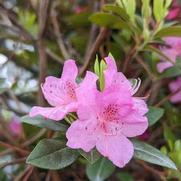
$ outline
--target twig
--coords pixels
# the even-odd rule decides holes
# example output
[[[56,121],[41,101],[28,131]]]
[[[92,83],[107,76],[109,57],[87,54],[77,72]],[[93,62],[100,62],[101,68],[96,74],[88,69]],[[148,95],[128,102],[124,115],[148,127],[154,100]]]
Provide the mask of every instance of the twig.
[[[34,168],[32,167],[30,167],[30,168],[27,172],[25,176],[22,181],[28,181],[28,180],[32,173]]]
[[[46,52],[50,57],[58,62],[58,63],[63,64],[64,63],[63,59],[61,59],[58,55],[53,52],[48,48],[47,47]]]
[[[5,143],[1,141],[0,140],[0,145],[4,147],[12,149],[19,152],[20,153],[24,154],[25,155],[29,154],[29,151],[23,149],[15,146],[13,145],[7,144],[9,143]]]
[[[165,179],[164,172],[159,171],[155,169],[154,168],[149,166],[144,162],[140,160],[136,160],[136,162],[143,166],[145,170],[146,170],[157,176],[162,180],[165,181]]]
[[[64,58],[66,59],[70,58],[69,52],[67,50],[64,43],[61,32],[60,33],[59,24],[57,18],[57,13],[55,9],[57,5],[57,3],[55,0],[53,4],[52,3],[51,14],[51,20],[54,30],[54,31],[57,41],[59,48]]]
[[[21,35],[26,40],[34,41],[34,37],[23,28],[17,21],[18,18],[17,17],[16,12],[15,14],[12,10],[8,9],[5,7],[0,3],[0,12],[5,14],[7,17],[8,15],[8,17],[14,26],[18,29],[19,33],[19,35]]]
[[[130,50],[127,55],[124,62],[123,69],[123,73],[125,73],[129,64],[131,59],[133,59],[137,52],[136,45],[134,45]]]
[[[40,131],[35,135],[25,142],[23,143],[22,147],[26,147],[30,145],[34,142],[45,134],[46,130],[47,129],[43,129]]]
[[[145,62],[138,56],[135,57],[137,62],[143,67],[149,76],[152,81],[154,81],[158,78],[149,70],[149,68]]]
[[[173,96],[179,92],[181,91],[181,88],[178,89],[178,90],[172,93],[165,97],[160,101],[156,104],[155,103],[155,107],[159,107],[165,103],[167,101]]]
[[[82,75],[84,73],[88,66],[90,62],[94,57],[97,51],[101,45],[105,40],[107,37],[108,33],[108,29],[106,28],[101,28],[99,35],[98,35],[96,40],[95,41],[95,42],[92,46],[92,47],[86,56],[82,67],[81,67],[79,71],[79,75]]]
[[[39,30],[37,44],[38,51],[39,57],[39,72],[40,70],[39,79],[39,85],[43,82],[44,82],[45,78],[47,74],[47,61],[46,50],[43,41],[43,35],[46,23],[48,11],[49,0],[40,0],[39,3],[39,9],[38,18]],[[45,100],[42,93],[40,86],[39,87],[38,102],[38,104],[43,106],[44,105],[46,104]]]
[[[0,169],[2,169],[6,167],[6,166],[13,165],[25,162],[26,158],[27,157],[22,157],[24,158],[20,158],[9,162],[3,163],[0,167]]]

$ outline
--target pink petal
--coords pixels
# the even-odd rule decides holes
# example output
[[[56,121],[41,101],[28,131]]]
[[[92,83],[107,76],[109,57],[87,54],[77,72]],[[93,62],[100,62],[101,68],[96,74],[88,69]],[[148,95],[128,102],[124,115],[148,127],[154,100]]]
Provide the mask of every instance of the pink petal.
[[[177,103],[181,102],[181,91],[180,91],[174,95],[170,98],[170,101],[173,103]]]
[[[17,119],[20,119],[16,116],[14,116],[11,121],[9,125],[10,130],[11,130],[14,135],[20,136],[22,132],[22,127],[21,122]]]
[[[76,65],[74,60],[70,59],[66,61],[65,61],[62,74],[61,78],[64,80],[70,80],[75,81],[78,74],[78,69]]]
[[[60,107],[53,108],[49,107],[38,107],[36,106],[32,108],[29,114],[31,118],[32,117],[39,115],[40,115],[53,120],[58,121],[64,118],[65,116],[69,111],[67,109]]]
[[[67,146],[74,149],[78,149],[80,148],[87,152],[89,152],[95,146],[96,142],[96,135],[94,134],[94,130],[96,127],[95,121],[92,120],[88,121],[82,121],[78,120],[74,122],[73,122],[67,131],[66,134],[67,140],[68,138]]]
[[[63,96],[62,83],[62,81],[58,78],[51,76],[50,76],[46,78],[45,82],[42,86],[42,89],[44,96],[50,105],[55,106],[59,106],[63,104],[64,104],[65,101],[64,100],[65,96]]]
[[[76,94],[78,102],[78,104],[87,105],[87,104],[90,105],[94,105],[95,103],[95,98],[97,90],[96,86],[96,82],[98,78],[94,73],[87,71],[86,75],[84,79],[80,85],[79,88],[76,89]]]
[[[132,144],[126,137],[122,136],[101,136],[97,142],[96,145],[97,150],[104,156],[111,160],[115,165],[121,168],[125,166],[131,159],[133,157],[134,149]]]
[[[165,70],[173,66],[170,62],[161,62],[157,64],[157,69],[159,73],[161,73]]]
[[[133,97],[134,107],[133,109],[137,111],[140,115],[144,115],[148,112],[148,108],[146,102],[140,98],[138,97]]]
[[[148,120],[146,116],[142,116],[136,113],[132,113],[130,114],[126,117],[123,120],[122,126],[121,129],[122,134],[126,136],[127,137],[134,137],[140,135],[144,133],[148,127]]]

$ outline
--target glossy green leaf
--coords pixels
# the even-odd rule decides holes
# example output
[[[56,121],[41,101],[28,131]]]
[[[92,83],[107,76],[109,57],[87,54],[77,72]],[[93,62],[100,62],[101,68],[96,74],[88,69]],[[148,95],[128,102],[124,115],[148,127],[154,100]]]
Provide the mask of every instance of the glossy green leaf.
[[[147,114],[146,115],[148,119],[149,123],[149,126],[151,126],[157,122],[163,115],[164,113],[164,109],[155,107],[149,107],[149,110]]]
[[[105,11],[109,11],[116,14],[117,15],[118,15],[123,19],[128,21],[129,19],[129,17],[125,10],[126,9],[121,8],[121,7],[110,4],[107,4],[103,6],[103,10]]]
[[[132,140],[132,142],[134,146],[134,156],[135,158],[143,160],[150,163],[158,165],[169,168],[173,169],[177,169],[173,161],[167,157],[167,156],[163,154],[157,149],[153,147],[152,146],[140,141],[136,140]]]
[[[172,36],[181,37],[181,26],[170,26],[172,27],[167,27],[163,28],[159,31],[158,31],[155,36],[157,39],[157,37],[161,38],[164,37],[168,37]]]
[[[79,150],[79,153],[91,164],[95,163],[100,157],[100,155],[96,149],[93,150],[87,153],[82,150]]]
[[[96,162],[93,164],[89,164],[86,169],[86,173],[88,177],[90,180],[91,181],[103,181],[109,177],[114,171],[115,170],[115,166],[113,165],[111,161],[110,161],[105,158],[102,158],[100,159]]]
[[[63,123],[48,119],[46,119],[43,117],[42,116],[30,117],[27,115],[23,117],[22,116],[21,121],[24,123],[30,124],[38,127],[50,129],[56,131],[66,131],[68,127],[64,124]]]
[[[105,26],[113,29],[130,29],[128,23],[124,21],[119,17],[108,13],[104,13],[100,12],[102,13],[95,13],[92,15],[91,15],[89,19],[94,23],[101,26]]]
[[[37,167],[54,170],[61,169],[70,165],[76,160],[78,156],[78,152],[75,150],[65,147],[65,143],[62,141],[54,139],[44,139],[39,142],[34,149],[30,154],[27,159],[26,162],[27,163]]]

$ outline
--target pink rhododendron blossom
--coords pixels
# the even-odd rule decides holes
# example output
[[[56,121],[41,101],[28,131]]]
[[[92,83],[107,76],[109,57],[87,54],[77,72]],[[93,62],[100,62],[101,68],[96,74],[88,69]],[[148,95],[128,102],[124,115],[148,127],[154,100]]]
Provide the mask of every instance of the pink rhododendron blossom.
[[[66,135],[68,140],[67,145],[68,146],[74,149],[78,149],[80,148],[87,152],[91,151],[95,147],[104,156],[111,160],[116,166],[121,167],[125,166],[130,160],[133,156],[134,150],[133,145],[128,138],[133,137],[140,135],[144,133],[148,126],[148,121],[145,114],[148,110],[145,102],[140,98],[132,96],[136,92],[137,88],[132,88],[131,84],[121,72],[117,72],[116,62],[110,57],[105,58],[107,64],[107,68],[104,72],[105,82],[105,86],[102,92],[98,91],[96,84],[98,78],[95,74],[88,71],[85,78],[80,85],[76,90],[76,93],[78,101],[78,108],[77,112],[78,118],[75,122],[73,122],[67,131]]]
[[[177,56],[181,56],[181,38],[175,37],[167,37],[169,38],[165,38],[164,40],[167,46],[160,48],[160,49],[173,63],[169,62],[171,61],[165,60],[164,59],[159,63],[157,64],[157,68],[160,73],[164,71],[164,70],[173,66],[176,61]]]
[[[9,128],[13,135],[18,136],[20,136],[22,132],[22,127],[21,123],[19,119],[19,117],[15,116],[13,116],[10,123],[9,124]]]
[[[45,82],[42,86],[42,90],[45,98],[52,107],[36,107],[38,106],[33,107],[31,111],[30,112],[30,116],[32,117],[37,115],[41,115],[47,118],[49,118],[57,121],[62,119],[63,118],[70,112],[75,112],[77,108],[77,100],[75,92],[75,90],[77,86],[76,82],[76,78],[78,73],[78,70],[74,60],[67,60],[64,65],[63,70],[63,72],[61,78],[57,78],[52,76],[47,77]]]
[[[173,0],[173,2],[170,10],[166,18],[168,20],[176,20],[178,17],[179,19],[179,17],[181,14],[181,5],[175,0]]]
[[[170,98],[170,100],[172,103],[176,103],[181,102],[181,77],[180,77],[178,78],[176,79],[178,80],[172,81],[169,85],[169,89],[170,89],[172,93],[176,93]]]

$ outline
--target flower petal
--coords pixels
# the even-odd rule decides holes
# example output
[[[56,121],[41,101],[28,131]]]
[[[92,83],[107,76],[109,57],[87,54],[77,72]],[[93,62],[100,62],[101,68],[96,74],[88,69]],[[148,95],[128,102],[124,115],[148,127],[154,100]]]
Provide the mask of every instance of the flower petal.
[[[96,134],[95,136],[94,131],[96,127],[95,121],[92,120],[88,121],[82,121],[78,120],[74,122],[73,122],[67,131],[66,134],[67,140],[68,138],[67,146],[71,148],[76,149],[80,148],[87,152],[89,152],[95,146],[96,142]]]
[[[48,76],[45,81],[45,82],[42,86],[42,91],[46,100],[47,100],[50,105],[55,106],[59,106],[63,104],[64,104],[65,101],[64,100],[65,96],[63,96],[62,83],[61,79],[51,76]]]
[[[62,76],[61,75],[62,80],[70,80],[75,81],[78,74],[78,69],[75,63],[75,60],[70,59],[66,61],[65,61],[63,69]]]
[[[29,114],[31,118],[32,117],[39,115],[40,115],[53,120],[58,121],[64,118],[65,116],[68,112],[68,110],[58,107],[54,108],[48,107],[40,107],[36,106],[32,108]]]
[[[134,107],[133,109],[137,111],[140,115],[144,115],[148,112],[148,108],[145,102],[145,101],[138,97],[133,97]]]
[[[108,136],[102,135],[99,140],[98,142],[97,140],[96,146],[97,150],[104,156],[111,160],[115,165],[121,168],[125,166],[131,159],[133,157],[134,149],[132,144],[126,137],[122,136]]]
[[[124,119],[122,123],[121,130],[122,134],[126,136],[127,137],[134,137],[140,135],[144,133],[148,127],[148,120],[146,116],[142,116],[137,113],[133,113],[131,114],[130,114],[126,117]]]

